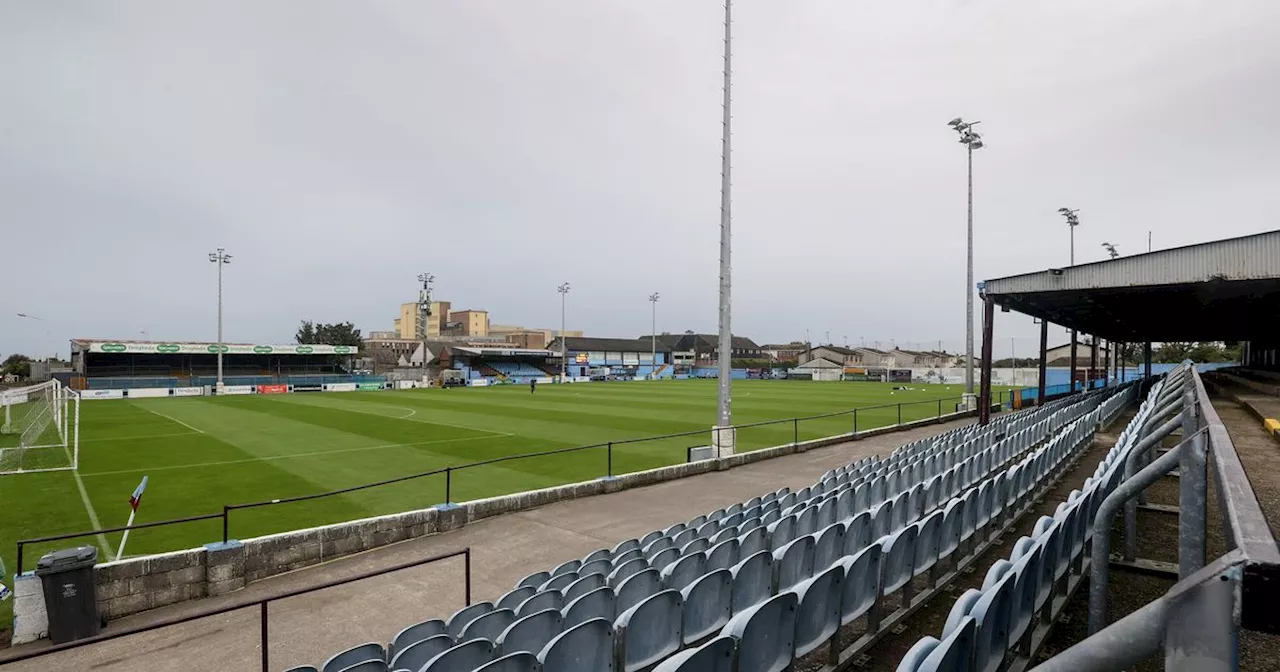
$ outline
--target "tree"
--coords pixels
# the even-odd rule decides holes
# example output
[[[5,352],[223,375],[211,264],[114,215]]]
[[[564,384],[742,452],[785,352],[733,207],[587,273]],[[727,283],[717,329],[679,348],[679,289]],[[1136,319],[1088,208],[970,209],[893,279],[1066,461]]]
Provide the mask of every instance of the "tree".
[[[328,324],[303,320],[295,336],[296,342],[310,344],[360,346],[362,342],[361,330],[355,328],[353,323],[348,322]]]
[[[6,358],[0,366],[0,374],[7,375],[14,375],[20,378],[26,378],[30,377],[30,368],[31,358],[25,355],[15,353]]]
[[[1223,342],[1212,341],[1208,342],[1169,342],[1163,343],[1153,351],[1153,361],[1168,363],[1180,362],[1186,359],[1201,363],[1238,361],[1240,355],[1238,343],[1228,348]]]

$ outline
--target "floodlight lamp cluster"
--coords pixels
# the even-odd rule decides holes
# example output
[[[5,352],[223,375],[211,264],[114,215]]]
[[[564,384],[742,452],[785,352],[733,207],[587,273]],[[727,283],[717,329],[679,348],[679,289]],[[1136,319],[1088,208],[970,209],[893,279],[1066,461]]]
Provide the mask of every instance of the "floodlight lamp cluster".
[[[981,135],[973,129],[979,122],[965,122],[962,118],[956,117],[947,124],[957,131],[959,135],[959,142],[966,145],[971,150],[978,149],[984,146]]]

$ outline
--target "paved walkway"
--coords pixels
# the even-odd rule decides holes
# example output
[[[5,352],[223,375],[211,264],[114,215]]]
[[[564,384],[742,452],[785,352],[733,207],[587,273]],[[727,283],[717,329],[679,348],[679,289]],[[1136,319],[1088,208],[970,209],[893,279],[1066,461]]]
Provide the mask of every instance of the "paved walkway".
[[[549,505],[541,508],[489,518],[448,533],[413,540],[257,582],[229,595],[180,604],[113,621],[110,628],[125,628],[248,601],[469,546],[472,550],[473,600],[496,600],[522,577],[619,542],[785,486],[797,489],[813,483],[824,471],[869,455],[886,455],[899,445],[972,421],[963,420],[869,438],[646,487]],[[272,603],[270,609],[270,669],[279,670],[305,663],[319,665],[327,655],[367,641],[387,642],[400,628],[431,618],[444,618],[463,605],[463,562],[461,558],[398,572]],[[259,613],[252,608],[89,646],[5,667],[5,671],[65,669],[88,670],[216,672],[259,669]],[[45,641],[14,649],[47,646]]]

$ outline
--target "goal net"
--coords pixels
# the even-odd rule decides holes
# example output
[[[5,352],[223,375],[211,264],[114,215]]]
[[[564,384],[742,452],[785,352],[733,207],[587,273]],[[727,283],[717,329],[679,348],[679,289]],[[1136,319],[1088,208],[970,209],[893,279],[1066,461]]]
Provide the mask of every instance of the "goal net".
[[[75,469],[78,465],[78,421],[79,396],[56,380],[35,385],[0,391],[0,475],[25,472]]]

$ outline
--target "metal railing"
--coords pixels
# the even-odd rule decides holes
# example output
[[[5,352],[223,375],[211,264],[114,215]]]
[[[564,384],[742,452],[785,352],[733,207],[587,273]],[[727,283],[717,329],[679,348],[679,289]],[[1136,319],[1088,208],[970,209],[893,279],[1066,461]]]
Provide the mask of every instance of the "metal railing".
[[[121,629],[74,641],[0,658],[0,666],[55,654],[107,641],[254,607],[259,607],[259,644],[261,668],[262,672],[269,672],[270,657],[269,604],[273,602],[412,568],[447,560],[461,556],[464,560],[464,606],[471,606],[472,597],[471,548],[467,547],[456,551],[432,556],[317,584],[303,588],[292,590],[262,598],[202,611],[192,614],[164,619],[154,623]]]
[[[1103,503],[1094,521],[1090,590],[1090,636],[1042,663],[1036,670],[1047,672],[1086,672],[1126,668],[1163,650],[1167,671],[1234,670],[1239,663],[1239,628],[1280,634],[1280,612],[1274,606],[1280,598],[1280,552],[1230,436],[1210,400],[1200,373],[1190,366],[1183,374],[1172,373],[1147,421],[1141,427],[1125,465],[1125,477]],[[1123,507],[1134,507],[1145,488],[1176,467],[1179,474],[1179,532],[1177,582],[1167,593],[1114,623],[1107,624],[1107,593],[1110,564],[1137,558],[1111,559],[1108,541],[1111,517]],[[1206,511],[1210,473],[1217,495],[1227,552],[1206,563]],[[1157,458],[1151,454],[1162,439],[1180,430],[1180,445]],[[1126,516],[1124,531],[1125,548],[1136,552],[1136,520]]]
[[[706,438],[714,431],[732,431],[740,437],[743,431],[777,428],[790,429],[790,445],[784,441],[773,444],[777,446],[798,445],[802,440],[802,423],[818,423],[822,431],[830,431],[842,425],[849,431],[829,433],[817,438],[830,438],[872,430],[931,420],[940,421],[946,416],[957,412],[963,397],[943,397],[934,399],[859,407],[843,411],[742,424],[718,430],[705,429],[597,443],[549,450],[509,455],[434,469],[323,492],[242,503],[223,504],[221,512],[133,525],[132,530],[178,525],[217,519],[221,520],[223,543],[232,539],[231,520],[233,512],[329,498],[355,492],[434,477],[442,477],[444,504],[452,504],[455,490],[455,475],[466,471],[508,462],[533,459],[585,451],[603,452],[600,475],[607,479],[626,472],[615,469],[614,448],[664,441],[672,441],[695,436]],[[17,540],[17,573],[23,573],[25,547],[34,544],[124,531],[125,527],[116,527]],[[685,457],[688,441],[670,446],[673,455]],[[843,423],[830,422],[841,417],[849,418]],[[1005,392],[1000,392],[999,403],[1003,405]],[[428,505],[441,503],[433,500]],[[734,444],[742,445],[739,439]]]

